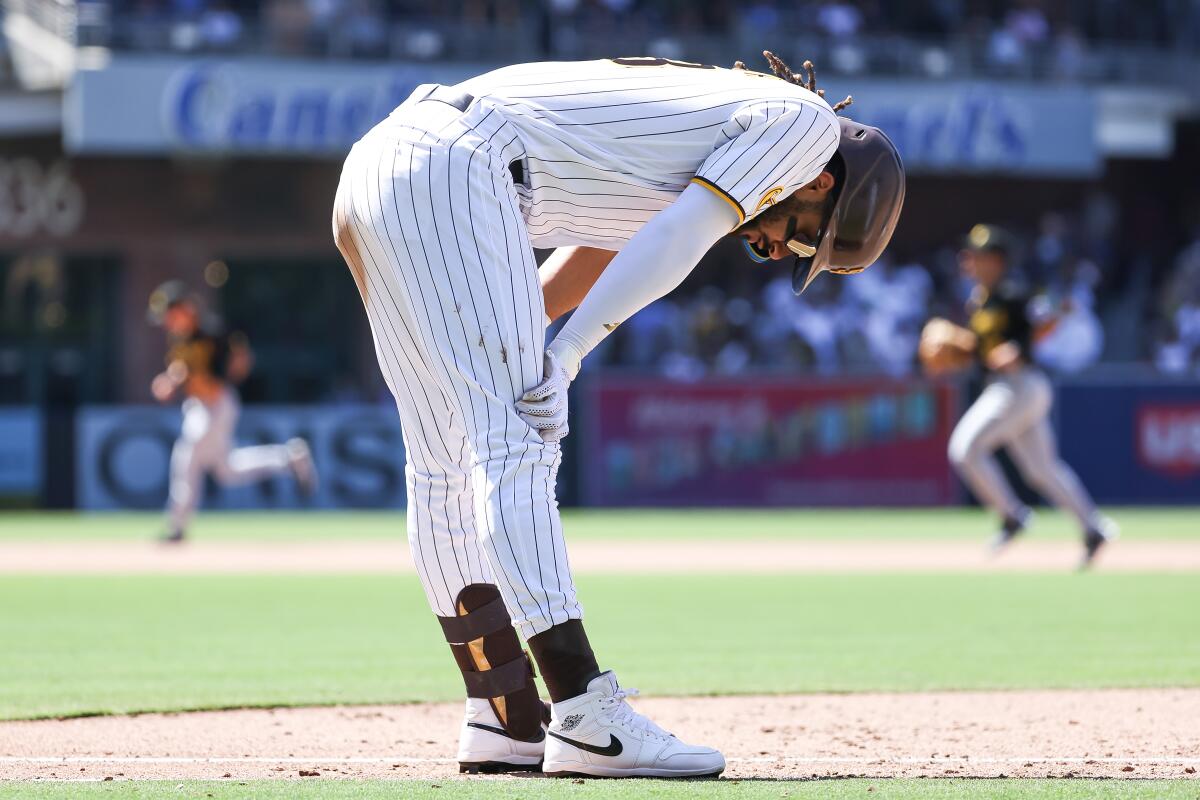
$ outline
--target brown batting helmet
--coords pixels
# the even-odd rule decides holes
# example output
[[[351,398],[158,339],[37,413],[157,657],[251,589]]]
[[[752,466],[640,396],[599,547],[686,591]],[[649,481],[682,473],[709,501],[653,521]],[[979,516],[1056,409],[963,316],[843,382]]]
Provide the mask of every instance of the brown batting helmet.
[[[795,294],[801,294],[820,273],[853,274],[861,271],[876,261],[890,240],[898,220],[905,196],[905,173],[898,151],[889,138],[878,128],[860,123],[846,117],[839,117],[841,132],[840,144],[829,166],[836,179],[833,203],[813,245],[790,241],[789,246],[797,255],[792,282]]]

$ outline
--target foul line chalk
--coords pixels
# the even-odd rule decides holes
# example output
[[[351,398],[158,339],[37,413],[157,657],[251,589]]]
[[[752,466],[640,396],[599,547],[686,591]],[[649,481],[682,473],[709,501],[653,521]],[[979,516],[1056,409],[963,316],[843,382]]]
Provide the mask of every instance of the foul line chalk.
[[[1200,765],[1200,757],[1158,756],[1123,757],[973,757],[969,756],[911,757],[840,757],[766,756],[768,757],[727,758],[728,763],[767,764],[777,763],[810,764],[900,765],[947,764],[1005,765],[1012,764],[1111,764],[1134,765]],[[457,763],[455,758],[372,757],[261,757],[174,757],[42,756],[0,756],[0,764],[303,764],[364,765],[400,764],[409,765]]]

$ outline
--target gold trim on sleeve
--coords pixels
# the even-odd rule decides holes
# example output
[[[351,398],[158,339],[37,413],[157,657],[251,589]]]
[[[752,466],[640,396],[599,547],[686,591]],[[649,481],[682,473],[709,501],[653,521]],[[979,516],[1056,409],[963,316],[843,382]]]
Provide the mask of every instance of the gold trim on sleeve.
[[[708,189],[731,205],[738,215],[739,225],[745,221],[746,217],[741,205],[725,191],[710,181],[700,176],[696,176],[691,179],[691,182],[702,186]]]

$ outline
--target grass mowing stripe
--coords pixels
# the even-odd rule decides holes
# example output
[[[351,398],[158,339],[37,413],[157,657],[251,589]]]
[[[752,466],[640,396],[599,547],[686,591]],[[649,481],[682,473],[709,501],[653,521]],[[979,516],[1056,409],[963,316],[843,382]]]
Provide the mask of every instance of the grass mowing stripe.
[[[628,682],[656,695],[886,690],[1200,685],[1200,639],[1191,610],[1200,607],[1200,584],[1190,575],[995,575],[643,576],[586,576],[580,581],[591,637],[602,660]],[[0,718],[244,706],[458,700],[462,684],[419,586],[413,577],[279,576],[11,577],[0,579],[0,618]]]
[[[625,539],[661,538],[678,539],[734,539],[741,537],[795,539],[978,539],[982,544],[993,531],[994,523],[982,510],[969,508],[935,509],[789,509],[617,510],[567,509],[562,513],[568,538]],[[361,538],[404,538],[403,512],[304,512],[215,512],[200,514],[192,532],[198,538],[267,540]],[[161,531],[162,519],[159,513],[114,513],[0,512],[0,539],[149,539]],[[1129,539],[1194,539],[1200,537],[1199,512],[1194,508],[1120,508],[1110,510]],[[1052,539],[1076,539],[1079,533],[1071,519],[1045,509],[1038,514],[1030,536]]]
[[[1039,780],[887,779],[841,779],[810,781],[669,781],[635,780],[611,781],[585,780],[581,783],[549,779],[408,781],[362,781],[309,779],[266,781],[177,781],[81,783],[0,783],[0,798],[16,797],[43,800],[62,798],[237,798],[285,799],[398,798],[409,800],[480,798],[491,800],[524,800],[533,796],[546,800],[569,798],[573,800],[643,798],[673,800],[686,798],[756,800],[785,798],[833,800],[875,798],[886,800],[952,800],[983,797],[1010,800],[1092,800],[1096,798],[1126,798],[1130,800],[1193,800],[1197,795],[1196,781]]]

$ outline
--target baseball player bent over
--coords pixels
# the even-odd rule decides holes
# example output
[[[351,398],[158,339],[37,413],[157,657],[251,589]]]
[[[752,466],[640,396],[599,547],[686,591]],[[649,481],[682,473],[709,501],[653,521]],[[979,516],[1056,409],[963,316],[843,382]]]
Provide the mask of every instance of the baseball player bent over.
[[[167,529],[162,541],[177,543],[185,539],[187,528],[203,494],[205,475],[212,474],[222,485],[242,485],[290,472],[306,495],[315,491],[318,476],[306,441],[295,437],[284,444],[233,448],[240,403],[234,386],[244,380],[251,370],[253,358],[245,337],[220,333],[217,324],[202,325],[199,302],[177,280],[162,284],[151,296],[148,315],[152,324],[163,326],[168,342],[165,370],[152,379],[151,390],[155,399],[164,404],[183,393],[183,420],[180,435],[172,449],[170,460]]]
[[[919,354],[928,372],[938,374],[960,370],[977,362],[986,374],[987,386],[959,421],[950,438],[948,450],[950,461],[977,498],[1000,516],[1001,527],[992,543],[997,552],[1025,530],[1031,519],[1031,510],[1018,500],[993,455],[998,448],[1006,448],[1025,481],[1057,507],[1073,515],[1081,526],[1084,548],[1080,566],[1086,569],[1104,544],[1118,535],[1116,523],[1100,514],[1074,471],[1060,459],[1049,419],[1054,393],[1048,377],[1031,361],[1034,330],[1027,311],[1030,297],[1006,276],[1012,245],[1010,234],[995,225],[975,225],[959,257],[963,275],[976,283],[967,305],[968,329],[940,319],[931,320],[922,333]]]
[[[552,775],[685,777],[720,774],[726,763],[719,751],[685,743],[632,709],[614,673],[601,670],[587,640],[554,495],[561,440],[567,433],[567,389],[587,354],[620,323],[679,284],[716,240],[731,234],[742,238],[755,261],[796,256],[793,284],[798,293],[822,271],[854,273],[873,262],[891,237],[904,197],[904,173],[894,147],[879,130],[837,116],[816,88],[810,64],[806,81],[769,53],[772,74],[644,58],[516,65],[451,86],[424,85],[353,147],[344,165],[333,214],[333,234],[362,295],[382,372],[398,404],[407,455],[408,534],[420,579],[464,678],[468,698],[458,755],[462,772],[539,768]],[[517,630],[527,642],[553,702],[548,710],[541,701]],[[544,346],[547,321],[574,308],[576,312],[549,346]],[[538,271],[533,247],[558,248]]]

